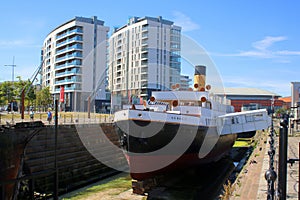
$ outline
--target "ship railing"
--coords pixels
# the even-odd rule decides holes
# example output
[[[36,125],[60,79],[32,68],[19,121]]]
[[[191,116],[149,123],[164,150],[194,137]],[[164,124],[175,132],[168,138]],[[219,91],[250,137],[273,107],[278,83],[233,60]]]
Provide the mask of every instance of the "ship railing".
[[[88,113],[82,112],[59,112],[58,117],[58,124],[78,124],[99,123],[112,123],[113,121],[114,115],[106,112],[100,113],[91,113],[88,117]],[[34,113],[34,117],[35,118],[31,119],[29,114],[25,114],[23,119],[22,120],[19,113],[11,113],[1,114],[0,112],[0,125],[6,125],[8,124],[13,125],[19,122],[33,122],[40,121],[44,123],[45,125],[49,125],[49,123],[47,120],[47,113],[43,112],[36,112],[38,113]],[[54,125],[54,118],[50,124]]]

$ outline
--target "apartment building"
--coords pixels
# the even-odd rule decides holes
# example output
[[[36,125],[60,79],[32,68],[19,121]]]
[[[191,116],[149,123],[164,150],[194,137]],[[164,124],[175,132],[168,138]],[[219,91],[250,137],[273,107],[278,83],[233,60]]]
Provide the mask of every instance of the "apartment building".
[[[92,108],[104,106],[107,101],[106,81],[106,65],[108,33],[109,27],[104,26],[104,21],[98,20],[96,16],[91,18],[77,17],[59,26],[49,33],[45,39],[43,45],[41,55],[43,61],[42,68],[42,86],[45,87],[49,86],[54,99],[59,99],[60,93],[63,89],[64,93],[63,101],[60,106],[62,110],[79,111],[86,111],[89,98],[95,106],[91,105]]]
[[[300,117],[300,82],[291,82],[291,101],[292,115],[293,115],[295,119],[299,119]]]
[[[191,84],[192,80],[188,75],[181,75],[180,78],[180,90],[189,90],[190,87],[191,89]]]
[[[109,40],[108,73],[108,87],[113,96],[113,109],[120,109],[121,104],[129,103],[132,98],[148,99],[152,91],[163,90],[169,90],[173,85],[181,82],[181,75],[180,77],[181,67],[180,53],[181,45],[181,27],[175,25],[172,21],[166,20],[161,17],[154,18],[152,17],[133,17],[128,20],[128,23],[121,27],[114,30]]]

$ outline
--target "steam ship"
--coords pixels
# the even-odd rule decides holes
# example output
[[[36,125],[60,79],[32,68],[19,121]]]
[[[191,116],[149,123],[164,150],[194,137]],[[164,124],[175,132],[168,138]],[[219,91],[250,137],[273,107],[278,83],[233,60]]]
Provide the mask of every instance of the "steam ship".
[[[132,105],[127,109],[116,112],[114,120],[123,150],[129,165],[131,177],[137,180],[143,180],[164,172],[170,170],[183,169],[189,166],[203,164],[217,161],[230,151],[239,133],[251,132],[268,128],[271,121],[265,109],[241,112],[235,112],[229,101],[214,95],[210,90],[211,86],[206,84],[206,66],[195,66],[194,84],[194,88],[187,91],[181,91],[177,85],[173,91],[155,91],[147,102],[145,100],[143,105]]]

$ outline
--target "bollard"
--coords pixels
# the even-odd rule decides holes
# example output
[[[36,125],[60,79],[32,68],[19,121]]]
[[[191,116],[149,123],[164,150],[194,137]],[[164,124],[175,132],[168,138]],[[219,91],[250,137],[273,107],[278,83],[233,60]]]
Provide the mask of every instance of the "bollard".
[[[286,198],[286,193],[287,173],[287,146],[288,140],[287,133],[288,135],[287,124],[287,119],[285,118],[280,121],[280,125],[279,144],[279,167],[278,172],[279,170],[278,179],[278,185],[279,199],[281,200],[285,200]]]

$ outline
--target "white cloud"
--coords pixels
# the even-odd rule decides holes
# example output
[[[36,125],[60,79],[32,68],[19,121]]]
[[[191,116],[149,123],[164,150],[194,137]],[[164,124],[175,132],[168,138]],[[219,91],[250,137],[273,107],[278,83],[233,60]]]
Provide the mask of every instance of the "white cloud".
[[[196,30],[200,28],[200,27],[197,23],[193,22],[191,18],[182,13],[178,11],[174,11],[173,14],[175,17],[175,19],[173,20],[175,24],[182,27],[182,30],[186,32]]]
[[[267,58],[273,58],[277,56],[277,53],[269,49],[274,43],[286,40],[288,39],[284,36],[272,37],[274,36],[267,36],[263,39],[252,43],[252,45],[254,48],[254,50],[247,51],[243,51],[235,55],[238,56],[252,57]]]
[[[33,44],[32,42],[27,39],[28,40],[0,40],[0,48],[7,48],[24,47],[40,47],[40,45]]]
[[[18,46],[26,44],[25,43],[25,41],[19,40],[0,40],[0,45],[3,46]]]
[[[287,38],[283,36],[274,37],[270,36],[265,37],[263,40],[262,40],[254,42],[252,45],[255,49],[262,51],[264,51],[271,46],[276,42],[278,42],[282,41],[287,40]]]
[[[267,58],[271,58],[275,56],[271,53],[273,52],[267,51],[244,51],[246,52],[241,52],[237,54],[235,54],[236,56],[247,57],[252,57]]]
[[[279,36],[275,37],[271,36],[267,36],[263,39],[252,43],[252,45],[253,49],[248,51],[241,51],[238,53],[225,54],[221,53],[212,53],[213,55],[220,56],[244,57],[252,57],[270,59],[270,58],[275,59],[276,62],[288,63],[290,62],[287,58],[287,56],[300,56],[300,51],[283,50],[275,51],[272,50],[272,46],[276,44],[275,43],[287,40],[287,37],[283,36]]]
[[[276,54],[281,55],[296,55],[296,56],[300,55],[300,51],[296,51],[282,50],[284,51],[279,51],[275,52]]]

